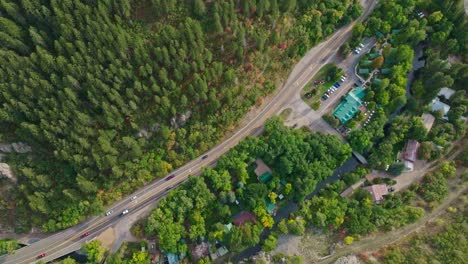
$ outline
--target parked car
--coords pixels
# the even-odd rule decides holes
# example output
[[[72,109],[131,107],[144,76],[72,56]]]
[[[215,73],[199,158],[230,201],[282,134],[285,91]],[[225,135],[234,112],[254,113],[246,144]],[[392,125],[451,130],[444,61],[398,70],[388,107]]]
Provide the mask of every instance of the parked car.
[[[89,232],[85,232],[87,233],[83,233],[81,236],[81,238],[83,238],[89,236]]]
[[[133,196],[131,199],[131,201],[133,201],[137,199],[137,196]]]
[[[202,160],[207,158],[208,156],[209,155],[204,155],[202,158]]]
[[[122,213],[122,215],[124,215],[128,214],[129,210],[128,212],[128,209],[125,209]]]
[[[112,214],[113,212],[113,210],[109,210],[111,211],[107,211],[105,215],[108,216]]]
[[[325,101],[329,98],[329,96],[325,94],[322,96],[322,100]]]
[[[175,175],[173,174],[171,175],[169,175],[166,179],[166,181],[171,179],[175,177]]]
[[[364,48],[364,44],[362,43],[360,43],[359,46],[360,48]]]
[[[38,258],[42,258],[46,256],[46,253],[43,253],[39,254],[37,258],[40,259]]]

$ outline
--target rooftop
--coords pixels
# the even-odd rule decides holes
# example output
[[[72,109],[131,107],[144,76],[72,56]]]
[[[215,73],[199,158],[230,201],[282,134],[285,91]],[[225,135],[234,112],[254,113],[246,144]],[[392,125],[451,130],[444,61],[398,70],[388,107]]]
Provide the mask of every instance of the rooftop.
[[[271,174],[272,172],[270,168],[264,163],[262,159],[256,159],[255,164],[256,162],[256,166],[254,171],[257,176],[259,176],[259,177],[268,172],[269,173]]]
[[[346,124],[357,112],[359,107],[362,103],[362,98],[365,96],[366,92],[364,88],[362,87],[357,87],[352,91],[348,93],[343,101],[337,107],[332,114],[340,120],[342,124]]]
[[[417,160],[417,154],[420,144],[418,141],[412,140],[408,140],[405,146],[404,152],[403,155],[403,159],[409,161],[413,162]]]
[[[440,101],[439,98],[435,98],[430,104],[431,110],[434,112],[438,111],[442,111],[443,115],[446,116],[450,109],[450,106]]]
[[[365,189],[371,193],[372,197],[375,202],[381,202],[379,201],[383,200],[384,196],[388,194],[388,190],[386,185],[384,184],[375,184],[377,185],[373,185],[365,187],[363,188]]]
[[[421,119],[422,117],[422,121],[427,131],[430,131],[435,121],[435,117],[433,115],[426,113],[424,114],[422,114]]]
[[[448,100],[449,99],[452,97],[455,92],[456,91],[447,87],[442,88],[439,92],[438,95],[439,96],[441,96]]]
[[[234,219],[233,221],[234,225],[239,226],[241,226],[248,222],[256,222],[257,219],[253,213],[247,211],[243,211],[237,214],[233,217]]]

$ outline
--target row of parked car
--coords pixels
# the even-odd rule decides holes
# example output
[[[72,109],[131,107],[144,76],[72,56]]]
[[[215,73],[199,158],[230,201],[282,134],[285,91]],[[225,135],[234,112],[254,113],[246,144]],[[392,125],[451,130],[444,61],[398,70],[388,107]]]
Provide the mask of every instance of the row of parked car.
[[[354,49],[354,53],[357,54],[359,54],[362,50],[364,48],[364,44],[360,43],[356,49]]]
[[[347,78],[347,76],[345,75],[343,75],[338,82],[334,83],[324,94],[322,97],[322,100],[325,101],[336,91],[340,88],[342,82],[343,83]]]

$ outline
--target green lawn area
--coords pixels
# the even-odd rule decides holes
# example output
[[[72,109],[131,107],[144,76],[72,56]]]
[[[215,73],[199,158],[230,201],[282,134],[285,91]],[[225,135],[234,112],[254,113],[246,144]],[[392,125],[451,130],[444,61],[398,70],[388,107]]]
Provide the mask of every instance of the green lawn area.
[[[339,77],[335,79],[330,80],[316,86],[313,85],[314,81],[326,80],[328,72],[333,69],[337,65],[330,63],[323,66],[319,71],[309,82],[303,89],[301,92],[301,96],[302,100],[308,104],[312,109],[317,110],[320,106],[321,98],[323,94],[327,91],[329,87],[337,81]],[[306,96],[307,93],[311,93],[311,95],[308,99]]]
[[[291,108],[286,108],[288,109],[284,109],[279,115],[279,116],[284,122],[287,119],[290,114],[291,114],[292,110]]]

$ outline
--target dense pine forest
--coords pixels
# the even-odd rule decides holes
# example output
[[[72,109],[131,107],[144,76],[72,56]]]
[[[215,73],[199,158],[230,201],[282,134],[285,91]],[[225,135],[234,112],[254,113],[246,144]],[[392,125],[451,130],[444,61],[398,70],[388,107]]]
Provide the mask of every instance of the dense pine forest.
[[[338,27],[358,17],[363,12],[357,1],[289,0],[184,0],[101,0],[2,0],[0,6],[0,142],[25,142],[33,148],[31,154],[11,154],[4,158],[14,169],[18,184],[2,197],[1,212],[12,216],[18,232],[28,231],[31,226],[42,226],[44,231],[53,231],[75,225],[87,215],[101,213],[105,206],[147,182],[164,175],[210,148],[255,104],[261,104],[262,98],[274,91],[294,61]]]

